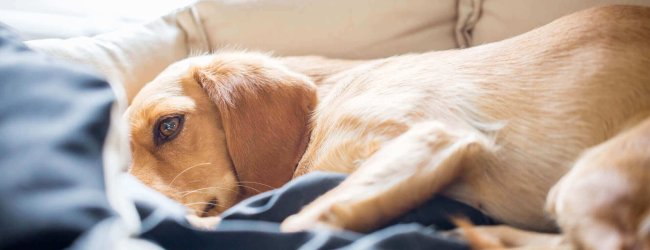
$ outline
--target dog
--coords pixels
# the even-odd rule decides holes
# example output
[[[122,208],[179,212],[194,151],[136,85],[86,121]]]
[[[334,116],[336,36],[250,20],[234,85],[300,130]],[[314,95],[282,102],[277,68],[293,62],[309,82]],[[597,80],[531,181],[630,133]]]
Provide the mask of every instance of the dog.
[[[186,205],[192,214],[205,218],[216,216],[239,201],[254,194],[279,187],[294,178],[313,171],[330,171],[351,174],[346,180],[283,222],[282,231],[295,231],[321,227],[366,231],[377,227],[417,206],[436,194],[447,196],[477,208],[500,222],[520,229],[555,233],[560,228],[570,245],[586,249],[650,249],[650,141],[650,7],[608,6],[578,12],[516,37],[467,49],[411,54],[366,61],[335,60],[317,57],[278,57],[248,52],[223,52],[185,59],[170,66],[139,92],[124,115],[129,120],[133,162],[130,172],[151,187]],[[475,228],[481,233],[496,235],[492,229]]]

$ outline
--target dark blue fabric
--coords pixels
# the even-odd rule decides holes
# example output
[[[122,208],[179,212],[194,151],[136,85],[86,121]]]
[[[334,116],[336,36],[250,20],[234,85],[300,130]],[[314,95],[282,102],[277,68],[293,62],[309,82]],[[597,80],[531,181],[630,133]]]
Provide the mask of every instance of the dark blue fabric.
[[[80,235],[100,221],[112,215],[105,195],[102,171],[102,147],[107,130],[109,109],[113,99],[113,94],[106,82],[88,71],[52,60],[27,48],[5,28],[0,27],[0,249],[60,249],[69,245]]]
[[[279,189],[267,192],[245,200],[224,213],[223,220],[215,231],[196,231],[185,223],[171,219],[163,220],[156,226],[149,229],[141,236],[159,244],[167,249],[204,249],[208,248],[229,249],[395,249],[468,249],[465,244],[456,240],[443,237],[435,230],[444,230],[454,228],[449,220],[451,216],[466,216],[478,225],[493,224],[489,218],[471,207],[443,197],[436,197],[414,210],[390,223],[386,227],[367,234],[345,231],[334,231],[323,229],[312,231],[293,233],[280,233],[279,223],[302,207],[341,182],[346,175],[326,173],[312,173],[291,182]]]

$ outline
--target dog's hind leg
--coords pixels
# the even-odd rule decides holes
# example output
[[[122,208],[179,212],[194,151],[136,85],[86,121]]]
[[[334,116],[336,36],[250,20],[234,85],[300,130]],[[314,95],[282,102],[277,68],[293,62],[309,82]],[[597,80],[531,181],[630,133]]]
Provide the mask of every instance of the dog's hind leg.
[[[438,122],[424,122],[412,126],[408,131],[384,145],[363,163],[345,181],[304,208],[301,212],[286,219],[281,226],[284,231],[293,231],[322,226],[360,231],[371,230],[421,204],[456,178],[461,171],[464,159],[483,152],[489,152],[491,148],[490,140],[482,134],[475,131],[449,128]]]
[[[548,196],[547,203],[547,209],[557,220],[563,232],[573,243],[581,249],[650,249],[650,117],[649,117],[607,141],[585,152],[570,171],[553,187]]]

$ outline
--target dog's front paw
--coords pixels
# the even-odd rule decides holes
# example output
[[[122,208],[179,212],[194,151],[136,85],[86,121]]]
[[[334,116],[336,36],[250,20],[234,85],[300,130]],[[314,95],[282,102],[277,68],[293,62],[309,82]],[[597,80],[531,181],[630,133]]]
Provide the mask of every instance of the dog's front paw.
[[[318,204],[312,204],[297,214],[291,216],[284,220],[281,225],[281,230],[285,232],[293,232],[319,228],[325,228],[337,230],[344,228],[344,224],[341,217],[337,214],[337,210],[341,209],[335,204],[322,205]]]

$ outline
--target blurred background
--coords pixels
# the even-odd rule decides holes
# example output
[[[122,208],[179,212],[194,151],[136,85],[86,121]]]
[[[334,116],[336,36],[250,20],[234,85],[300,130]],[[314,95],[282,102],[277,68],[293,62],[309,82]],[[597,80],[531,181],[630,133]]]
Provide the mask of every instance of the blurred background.
[[[0,21],[16,29],[21,35],[24,40],[47,38],[63,38],[92,35],[114,30],[129,24],[146,22],[180,7],[190,4],[196,0],[59,0],[55,1],[49,0],[0,0]]]

